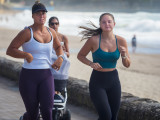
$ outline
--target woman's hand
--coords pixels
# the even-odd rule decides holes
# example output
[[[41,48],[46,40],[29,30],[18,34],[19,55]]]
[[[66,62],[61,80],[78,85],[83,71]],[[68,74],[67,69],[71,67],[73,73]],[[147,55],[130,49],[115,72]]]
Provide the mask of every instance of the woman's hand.
[[[66,54],[69,59],[70,54],[69,53],[69,52],[65,52],[64,54]]]
[[[25,53],[26,55],[25,54],[26,57],[25,58],[28,63],[31,63],[33,59],[33,57],[31,53]]]
[[[66,49],[64,45],[62,47],[63,51],[66,51]]]
[[[125,39],[119,36],[117,36],[118,48],[120,52],[122,60],[123,65],[128,68],[129,67],[131,62],[130,63],[130,58],[128,50],[127,43]]]
[[[101,65],[99,63],[95,63],[91,62],[90,65],[93,69],[97,70],[102,69]]]
[[[63,58],[62,57],[58,57],[58,59],[53,63],[52,68],[58,71],[60,68],[62,64],[63,60]]]
[[[127,47],[121,46],[120,45],[119,50],[121,54],[122,62],[124,66],[128,68],[130,65],[130,57],[129,56]]]
[[[126,54],[126,50],[127,52],[126,47],[122,46],[119,47],[119,49],[122,57],[123,55],[125,58]]]

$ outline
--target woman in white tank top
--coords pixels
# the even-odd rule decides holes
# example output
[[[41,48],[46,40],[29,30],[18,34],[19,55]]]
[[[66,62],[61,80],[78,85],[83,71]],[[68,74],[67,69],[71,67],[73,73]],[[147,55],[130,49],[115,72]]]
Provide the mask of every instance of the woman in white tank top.
[[[20,76],[19,85],[20,94],[21,94],[24,103],[27,111],[20,119],[21,120],[36,120],[38,117],[38,109],[39,109],[38,105],[42,106],[40,107],[43,119],[48,120],[52,120],[52,113],[54,94],[54,80],[50,70],[51,67],[55,69],[55,70],[59,70],[62,64],[63,60],[63,50],[57,36],[55,31],[52,29],[48,28],[44,25],[46,21],[46,16],[47,10],[45,6],[41,3],[37,2],[32,6],[32,17],[34,22],[33,25],[29,26],[28,29],[25,29],[19,32],[17,36],[13,39],[7,50],[6,54],[13,57],[17,58],[21,58],[24,59],[24,62]],[[54,63],[52,63],[51,59],[51,55],[54,47],[57,56],[58,56]],[[22,51],[18,49],[22,46],[23,50],[24,51]]]

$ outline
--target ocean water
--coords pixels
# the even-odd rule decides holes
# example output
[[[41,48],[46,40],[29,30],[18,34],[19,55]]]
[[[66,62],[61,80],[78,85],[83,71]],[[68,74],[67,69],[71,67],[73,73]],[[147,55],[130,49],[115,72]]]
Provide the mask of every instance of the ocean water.
[[[114,33],[123,37],[127,40],[128,43],[131,43],[131,39],[134,34],[136,34],[137,38],[137,43],[138,45],[137,52],[141,53],[145,53],[160,54],[160,13],[159,13],[158,13],[136,12],[138,13],[112,13],[115,17],[116,25],[114,31]],[[47,14],[47,21],[45,25],[48,26],[48,19],[52,16],[56,16],[58,17],[60,21],[60,25],[59,32],[68,35],[80,36],[79,32],[81,31],[78,27],[78,26],[83,25],[87,25],[88,22],[91,21],[96,25],[99,26],[99,16],[104,12],[80,12],[60,11],[49,11]],[[33,22],[32,15],[30,10],[22,10],[22,12],[12,15],[8,14],[4,15],[0,15],[0,27],[5,27],[11,29],[16,29],[20,30],[24,28],[26,26],[33,24]],[[131,51],[131,49],[129,46],[129,51]]]

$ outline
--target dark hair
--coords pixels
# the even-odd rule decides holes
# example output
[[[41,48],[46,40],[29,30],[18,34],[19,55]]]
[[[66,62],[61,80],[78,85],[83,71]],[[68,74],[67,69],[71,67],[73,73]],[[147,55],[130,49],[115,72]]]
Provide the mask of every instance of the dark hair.
[[[99,27],[98,27],[95,25],[90,21],[88,24],[92,27],[95,27],[93,28],[92,28],[84,26],[79,26],[79,28],[85,29],[81,32],[79,33],[83,35],[81,40],[83,40],[91,38],[93,36],[98,35],[102,33],[102,29]],[[99,23],[104,15],[108,15],[112,17],[113,21],[115,21],[114,18],[114,16],[110,13],[104,13],[100,16],[99,21]]]
[[[50,18],[48,24],[50,26],[52,20],[55,19],[58,21],[59,24],[59,19],[55,16],[54,16]]]
[[[41,3],[37,0],[33,6],[32,7],[32,14],[42,10],[43,11],[48,12],[44,4]]]
[[[108,15],[108,16],[112,17],[112,18],[115,23],[115,20],[113,14],[109,13],[104,13],[100,16],[99,21],[99,23],[104,15]]]

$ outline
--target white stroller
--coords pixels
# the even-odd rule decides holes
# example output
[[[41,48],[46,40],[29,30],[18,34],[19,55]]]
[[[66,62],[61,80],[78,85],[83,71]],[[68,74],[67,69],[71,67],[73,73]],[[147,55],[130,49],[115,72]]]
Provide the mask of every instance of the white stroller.
[[[69,109],[66,108],[67,96],[67,90],[65,87],[64,93],[58,92],[60,93],[55,94],[54,99],[54,106],[52,112],[53,110],[52,114],[53,116],[53,120],[71,120],[71,114],[69,110]],[[62,95],[63,93],[64,95],[65,96]]]
[[[57,71],[53,69],[51,69],[53,75],[55,80],[54,79],[55,83],[55,91],[57,91],[54,97],[54,101],[53,114],[53,120],[71,120],[71,115],[69,109],[66,108],[67,98],[67,89],[66,89],[68,77],[68,72],[70,65],[70,63],[65,53],[64,55],[64,59],[61,67],[60,70]],[[52,57],[52,61],[55,61],[57,58],[55,51],[53,49],[52,53],[53,51]]]

